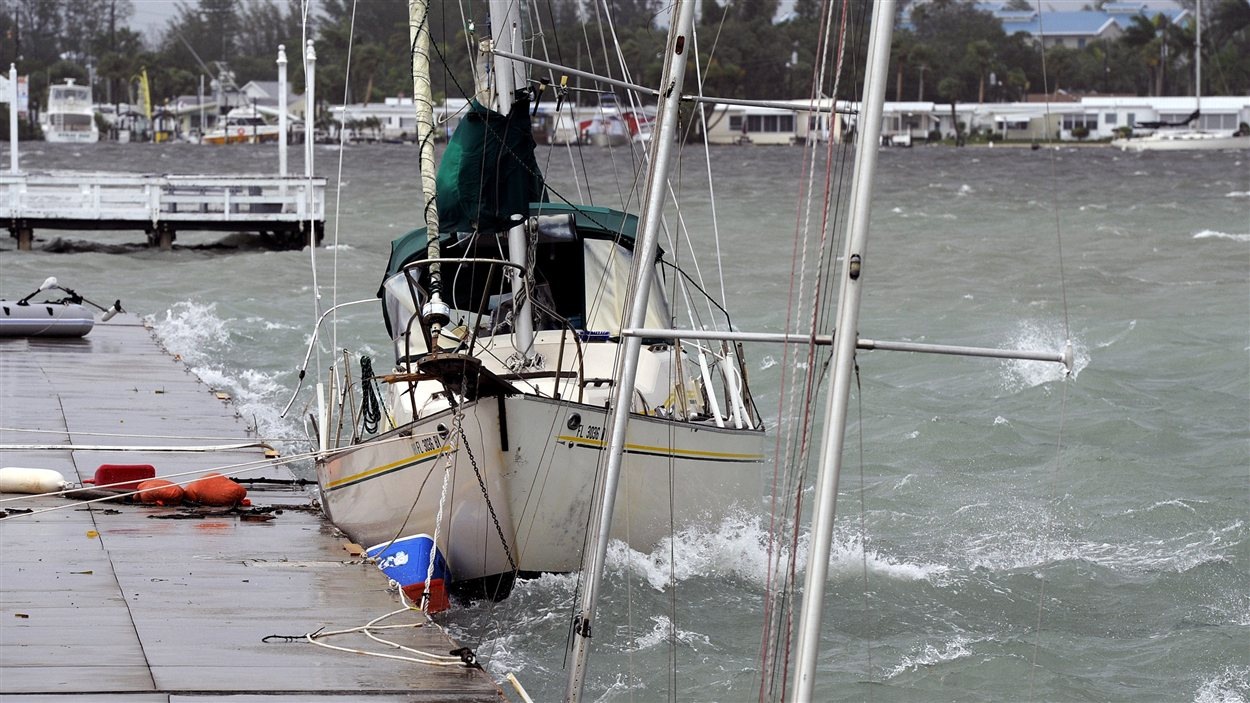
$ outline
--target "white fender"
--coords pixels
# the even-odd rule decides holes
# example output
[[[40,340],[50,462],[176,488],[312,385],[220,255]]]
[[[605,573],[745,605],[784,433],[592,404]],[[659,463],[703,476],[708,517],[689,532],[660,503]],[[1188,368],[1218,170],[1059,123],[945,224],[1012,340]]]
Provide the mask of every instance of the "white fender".
[[[54,493],[62,491],[68,484],[61,473],[51,469],[16,467],[2,467],[0,471],[0,493],[12,493],[35,494]]]

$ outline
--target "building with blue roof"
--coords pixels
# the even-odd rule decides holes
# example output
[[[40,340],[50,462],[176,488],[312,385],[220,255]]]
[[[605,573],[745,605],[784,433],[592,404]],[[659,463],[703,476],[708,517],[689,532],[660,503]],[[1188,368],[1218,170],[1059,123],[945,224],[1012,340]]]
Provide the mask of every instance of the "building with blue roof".
[[[1072,6],[1049,2],[1041,3],[1042,9],[1021,10],[1008,8],[1004,2],[979,2],[977,8],[989,12],[999,19],[1006,34],[1026,33],[1047,47],[1062,46],[1081,50],[1094,41],[1115,41],[1131,23],[1134,16],[1152,17],[1162,13],[1173,23],[1182,23],[1190,17],[1189,11],[1180,7],[1172,0],[1139,0],[1124,2],[1108,2],[1100,9],[1058,9]]]

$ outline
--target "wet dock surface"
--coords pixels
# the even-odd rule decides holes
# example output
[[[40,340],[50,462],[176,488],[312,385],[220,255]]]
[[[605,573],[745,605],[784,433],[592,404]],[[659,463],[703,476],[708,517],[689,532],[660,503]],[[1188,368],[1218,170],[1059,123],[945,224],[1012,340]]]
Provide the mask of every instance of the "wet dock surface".
[[[82,506],[60,496],[30,497],[2,494],[0,525],[0,700],[177,701],[228,696],[228,700],[500,701],[504,696],[488,676],[457,661],[441,666],[330,650],[298,638],[306,633],[354,628],[402,607],[379,570],[344,551],[344,542],[317,511],[309,510],[310,492],[289,486],[252,484],[248,490],[253,509],[170,508],[109,501]],[[248,442],[246,427],[228,400],[221,399],[158,345],[136,319],[127,315],[99,325],[82,340],[0,339],[0,466],[51,468],[75,484],[93,476],[99,464],[152,464],[161,477],[190,472],[181,482],[213,469],[240,477],[293,478],[286,469],[266,461],[262,446],[225,449],[223,445]],[[419,612],[405,611],[383,621],[381,625],[414,625],[378,633],[386,640],[443,657],[458,646]],[[355,633],[320,640],[335,646],[423,659]],[[204,452],[157,451],[170,446],[211,448]]]

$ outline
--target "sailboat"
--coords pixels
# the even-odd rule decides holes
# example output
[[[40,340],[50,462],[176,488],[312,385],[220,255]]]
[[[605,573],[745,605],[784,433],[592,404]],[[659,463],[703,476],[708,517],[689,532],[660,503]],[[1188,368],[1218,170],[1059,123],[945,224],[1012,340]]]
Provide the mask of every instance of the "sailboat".
[[[1250,149],[1250,134],[1212,132],[1201,129],[1202,55],[1202,2],[1198,0],[1196,7],[1196,39],[1194,52],[1195,74],[1195,110],[1184,120],[1172,122],[1165,121],[1141,122],[1133,126],[1155,130],[1146,136],[1113,139],[1111,145],[1125,151],[1229,150]],[[1200,126],[1194,127],[1196,121]]]
[[[395,240],[378,295],[392,346],[388,372],[373,374],[371,360],[348,358],[319,395],[317,476],[324,510],[334,524],[373,553],[412,536],[425,535],[445,560],[452,590],[504,597],[515,577],[579,569],[610,440],[622,449],[620,515],[609,534],[637,548],[650,548],[678,524],[715,523],[737,507],[757,507],[762,495],[763,426],[746,381],[745,361],[739,344],[625,337],[628,310],[642,310],[634,324],[670,329],[674,312],[657,272],[681,276],[634,213],[551,200],[534,155],[529,113],[531,94],[521,64],[507,57],[521,45],[512,36],[519,25],[517,2],[492,0],[490,54],[477,75],[477,92],[435,171],[426,5],[416,0],[410,5],[424,225]],[[610,436],[609,414],[618,411],[630,420],[625,436]],[[641,309],[632,306],[639,289],[646,292]],[[707,325],[729,329],[724,317]]]

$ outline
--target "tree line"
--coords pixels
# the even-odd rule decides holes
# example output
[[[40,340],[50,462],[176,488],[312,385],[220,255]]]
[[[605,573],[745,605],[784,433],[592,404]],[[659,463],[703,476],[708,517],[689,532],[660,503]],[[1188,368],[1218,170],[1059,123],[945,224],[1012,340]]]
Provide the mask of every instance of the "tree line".
[[[94,76],[97,102],[134,102],[135,77],[146,68],[154,102],[197,92],[201,76],[212,80],[228,69],[236,84],[276,78],[276,45],[286,44],[293,90],[303,91],[300,45],[313,38],[318,56],[317,95],[327,103],[362,102],[411,93],[407,0],[322,0],[306,19],[301,0],[180,0],[175,15],[162,30],[146,37],[133,27],[133,0],[0,0],[0,67],[14,61],[31,80],[30,97],[38,106],[51,83]],[[969,0],[933,0],[911,4],[908,22],[894,32],[888,99],[928,101],[1013,101],[1042,91],[1152,95],[1192,95],[1195,23],[1171,24],[1164,15],[1141,15],[1114,41],[1091,41],[1084,48],[1052,47],[1043,53],[1034,39],[1023,34],[1007,35],[1000,23]],[[841,52],[846,70],[835,97],[854,97],[866,50],[865,17],[871,3],[847,0],[848,33],[840,42],[841,4],[823,17],[821,0],[797,0],[786,21],[774,22],[779,0],[700,0],[696,45],[706,94],[771,100],[833,94],[832,72],[819,73],[824,58]],[[658,84],[662,66],[664,0],[544,0],[524,4],[528,53],[550,61],[646,85]],[[1250,94],[1250,1],[1215,0],[1205,3],[1203,94]],[[431,0],[429,18],[434,46],[435,92],[440,97],[463,97],[472,92],[472,46],[489,33],[485,1],[474,0],[466,5],[476,16],[462,18],[459,3]],[[597,95],[588,81],[580,81],[584,91],[573,91],[568,99],[592,103]],[[1032,7],[1030,0],[1012,0],[1021,7]]]

